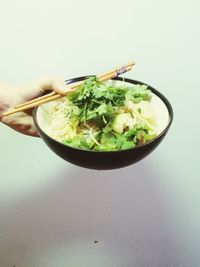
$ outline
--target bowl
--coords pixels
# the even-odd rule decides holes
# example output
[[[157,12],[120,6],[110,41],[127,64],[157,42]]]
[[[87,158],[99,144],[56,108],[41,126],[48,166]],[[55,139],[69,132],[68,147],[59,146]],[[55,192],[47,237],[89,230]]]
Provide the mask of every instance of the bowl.
[[[107,82],[115,85],[119,85],[126,84],[130,86],[137,84],[146,84],[152,93],[152,97],[151,101],[156,115],[157,126],[158,135],[151,141],[145,144],[128,149],[124,150],[116,151],[105,151],[107,152],[99,151],[90,151],[74,148],[63,144],[57,141],[50,137],[47,133],[47,128],[49,124],[50,119],[50,115],[48,111],[54,101],[44,104],[36,108],[33,112],[33,117],[35,125],[42,139],[52,151],[65,160],[73,164],[83,167],[92,169],[96,169],[100,170],[121,168],[135,163],[143,159],[153,151],[161,142],[166,135],[171,125],[173,118],[173,112],[172,107],[170,103],[165,96],[151,86],[143,82],[126,78],[117,77]],[[68,84],[74,83],[85,79],[89,76],[84,76],[71,79],[66,81],[67,85]]]

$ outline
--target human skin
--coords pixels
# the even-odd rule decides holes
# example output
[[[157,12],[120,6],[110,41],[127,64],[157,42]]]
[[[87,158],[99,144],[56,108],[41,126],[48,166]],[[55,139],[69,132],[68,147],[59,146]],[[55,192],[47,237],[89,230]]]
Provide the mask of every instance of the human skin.
[[[49,76],[44,76],[25,84],[21,85],[13,85],[6,82],[0,82],[0,121],[11,128],[19,132],[27,135],[34,136],[38,137],[39,135],[36,129],[33,121],[31,109],[26,112],[18,112],[18,113],[3,117],[3,113],[10,109],[15,107],[15,106],[37,97],[41,96],[50,90],[53,90],[61,94],[64,94],[71,89],[65,84],[64,78],[56,76],[55,77]]]

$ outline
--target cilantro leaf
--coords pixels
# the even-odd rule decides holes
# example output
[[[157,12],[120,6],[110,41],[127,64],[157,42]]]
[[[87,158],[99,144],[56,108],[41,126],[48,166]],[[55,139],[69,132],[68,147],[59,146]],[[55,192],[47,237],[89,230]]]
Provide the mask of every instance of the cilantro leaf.
[[[129,125],[129,127],[123,127],[121,134],[114,130],[113,126],[116,119],[122,113],[126,113],[126,104],[127,100],[137,103],[141,101],[149,101],[151,97],[150,91],[146,85],[137,84],[132,87],[126,86],[127,87],[114,86],[105,84],[99,81],[97,77],[91,76],[85,80],[83,84],[75,91],[69,93],[66,97],[66,104],[71,106],[70,112],[68,116],[69,124],[77,129],[77,135],[72,138],[66,138],[63,143],[70,146],[88,150],[103,151],[112,151],[126,149],[134,147],[142,142],[147,142],[153,139],[157,134],[145,124],[138,123],[130,125],[125,120],[124,125]],[[142,110],[137,111],[141,114]],[[127,120],[126,116],[122,117]]]

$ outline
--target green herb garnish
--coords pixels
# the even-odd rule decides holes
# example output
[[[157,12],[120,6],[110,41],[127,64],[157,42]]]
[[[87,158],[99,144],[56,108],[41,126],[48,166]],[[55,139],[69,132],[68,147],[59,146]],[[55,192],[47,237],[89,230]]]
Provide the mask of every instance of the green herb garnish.
[[[98,151],[112,151],[132,148],[138,145],[143,144],[153,139],[157,135],[154,127],[155,122],[152,116],[143,114],[143,110],[149,109],[149,104],[151,97],[151,92],[146,85],[142,85],[138,84],[134,86],[117,86],[106,84],[101,82],[94,76],[93,76],[85,80],[84,84],[80,86],[77,90],[68,94],[62,108],[62,112],[57,111],[59,118],[62,117],[63,126],[59,128],[59,131],[55,130],[56,114],[52,123],[55,134],[51,134],[66,145],[82,149]]]

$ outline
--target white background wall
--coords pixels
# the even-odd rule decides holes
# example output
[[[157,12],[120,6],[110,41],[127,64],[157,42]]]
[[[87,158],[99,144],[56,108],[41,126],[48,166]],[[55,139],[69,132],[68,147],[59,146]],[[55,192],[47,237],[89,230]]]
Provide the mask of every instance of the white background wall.
[[[199,1],[176,0],[160,1],[156,0],[92,1],[37,0],[33,1],[22,0],[14,1],[1,1],[0,14],[0,79],[15,83],[22,83],[43,74],[60,74],[68,78],[94,73],[99,73],[132,60],[137,63],[135,69],[124,76],[147,82],[165,94],[171,102],[174,109],[175,117],[172,127],[162,144],[145,160],[126,168],[113,171],[94,171],[80,168],[67,163],[52,153],[41,140],[21,135],[1,124],[0,127],[0,267],[64,267],[122,267],[145,266],[162,267],[200,267],[200,228],[199,135],[199,101],[200,97],[199,80],[199,56],[200,38]]]

